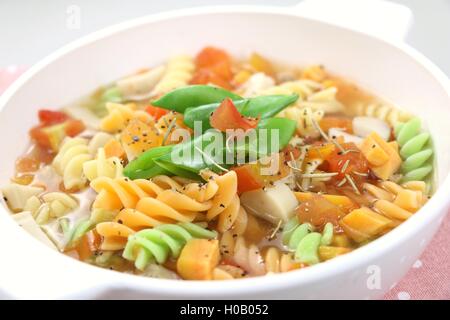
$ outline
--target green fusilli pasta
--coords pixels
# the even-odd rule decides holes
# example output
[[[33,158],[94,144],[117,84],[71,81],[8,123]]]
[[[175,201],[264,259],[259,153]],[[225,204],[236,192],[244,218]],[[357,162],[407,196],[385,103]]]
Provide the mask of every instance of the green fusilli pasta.
[[[296,216],[286,223],[282,237],[283,243],[291,250],[296,252],[294,257],[296,261],[310,265],[319,263],[320,261],[318,251],[320,245],[328,245],[331,243],[333,235],[333,226],[330,222],[324,226],[323,233],[314,232],[314,228],[311,224],[307,223],[300,224]]]
[[[432,156],[433,151],[427,143],[430,141],[430,134],[425,132],[421,133],[421,122],[419,118],[413,118],[407,122],[398,124],[395,129],[395,133],[396,139],[400,147],[400,155],[404,161],[401,167],[401,171],[403,175],[402,182],[417,180],[424,180],[431,171],[432,171],[433,167],[430,160]]]
[[[209,230],[192,223],[179,223],[177,224],[166,224],[150,229],[146,229],[129,236],[128,240],[123,253],[123,257],[128,260],[135,262],[136,268],[142,271],[151,263],[163,264],[169,257],[177,258],[185,244],[192,238],[212,239],[217,237],[217,232]]]

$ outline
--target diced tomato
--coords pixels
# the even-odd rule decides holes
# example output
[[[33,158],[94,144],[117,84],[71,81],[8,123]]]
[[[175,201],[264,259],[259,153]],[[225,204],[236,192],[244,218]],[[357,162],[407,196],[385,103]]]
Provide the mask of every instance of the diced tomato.
[[[256,128],[259,120],[254,118],[247,118],[241,115],[230,98],[226,98],[220,105],[213,113],[210,117],[210,123],[212,127],[218,130],[223,132],[229,129],[240,129],[247,130]]]
[[[40,122],[45,126],[47,126],[64,122],[69,118],[68,115],[62,112],[58,111],[55,111],[43,109],[38,111],[38,115]]]
[[[236,173],[238,180],[238,193],[241,194],[241,193],[262,188],[264,186],[261,177],[255,173],[255,168],[251,165],[248,164],[237,167],[233,169]]]
[[[307,222],[320,229],[327,223],[331,222],[337,229],[339,225],[338,222],[345,214],[345,213],[339,206],[334,204],[326,199],[322,196],[315,194],[309,200],[302,202],[300,206],[297,209],[297,217],[301,223]]]
[[[291,161],[299,158],[301,153],[299,149],[294,147],[290,145],[287,145],[282,151],[284,157],[287,161]]]
[[[232,76],[231,65],[232,67],[232,62],[231,58],[226,51],[213,47],[206,47],[200,51],[196,57],[196,65],[198,69],[208,69],[212,71],[217,75],[225,80],[231,80]]]
[[[101,236],[94,230],[90,230],[92,231],[87,232],[78,242],[75,248],[78,254],[79,258],[79,260],[84,261],[93,255],[95,252],[99,250],[101,243]]]
[[[200,51],[196,57],[196,71],[191,81],[192,84],[214,84],[227,89],[233,89],[230,83],[233,77],[232,66],[232,61],[229,55],[223,50],[212,47],[206,47]]]
[[[85,125],[84,124],[81,120],[77,120],[71,119],[67,121],[65,128],[65,132],[67,135],[68,136],[73,137],[79,134],[86,129]]]
[[[85,130],[85,126],[81,120],[68,119],[64,123],[60,123],[48,126],[41,124],[32,128],[29,133],[32,140],[34,140],[39,146],[52,151],[57,152],[59,145],[65,136],[73,137]]]
[[[150,105],[145,108],[146,112],[153,116],[155,119],[156,120],[157,120],[169,112],[168,110],[151,105]]]
[[[329,172],[338,172],[338,176],[332,177],[335,179],[343,179],[346,174],[350,175],[353,180],[360,182],[367,179],[363,175],[369,174],[369,168],[367,160],[364,156],[359,150],[354,143],[345,143],[341,145],[346,152],[343,152],[337,148],[334,151],[328,158],[329,168]]]
[[[40,146],[48,149],[52,149],[51,143],[49,137],[43,130],[44,126],[40,125],[34,127],[30,130],[29,134],[32,140],[33,140]]]
[[[352,124],[352,120],[348,118],[342,117],[336,117],[329,116],[322,118],[319,123],[319,125],[324,132],[329,132],[327,131],[331,128],[340,128],[347,132],[348,133],[353,133]]]
[[[231,90],[232,88],[231,84],[227,81],[219,76],[215,73],[209,69],[200,69],[196,71],[196,72],[193,76],[190,82],[192,84],[213,84],[221,87],[225,89]]]

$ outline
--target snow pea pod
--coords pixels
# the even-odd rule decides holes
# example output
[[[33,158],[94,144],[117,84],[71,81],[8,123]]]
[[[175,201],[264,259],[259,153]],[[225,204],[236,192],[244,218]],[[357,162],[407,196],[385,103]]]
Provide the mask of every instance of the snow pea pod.
[[[154,176],[168,173],[168,171],[157,165],[153,160],[164,155],[170,153],[174,146],[175,145],[169,145],[167,146],[156,147],[148,150],[140,155],[139,157],[132,161],[124,168],[123,173],[125,176],[131,179],[135,179],[146,178]]]
[[[160,174],[174,175],[199,180],[198,172],[203,169],[209,169],[216,172],[220,172],[236,164],[238,154],[244,155],[244,160],[248,159],[250,154],[254,155],[258,158],[279,151],[288,144],[296,129],[296,122],[292,120],[283,118],[269,118],[261,120],[256,131],[256,139],[252,139],[244,144],[238,144],[231,149],[227,148],[225,134],[216,130],[209,130],[189,141],[179,144],[153,148],[143,153],[136,159],[128,164],[124,170],[124,175],[132,179],[145,178],[150,178]],[[279,143],[271,144],[277,138]],[[276,131],[276,137],[272,136]]]
[[[209,169],[216,172],[224,171],[222,168],[227,169],[237,163],[236,154],[238,154],[237,147],[242,152],[248,156],[251,152],[258,158],[276,152],[278,152],[288,144],[296,129],[296,122],[292,120],[283,118],[271,118],[261,121],[259,126],[256,130],[256,138],[245,145],[234,147],[233,150],[228,150],[226,146],[226,135],[216,130],[208,130],[201,135],[188,142],[176,145],[171,152],[164,155],[154,160],[157,164],[170,164],[181,169],[190,175],[186,175],[181,172],[179,174],[184,177],[191,177],[192,173],[198,174],[202,169]],[[277,148],[271,148],[270,144],[273,132],[272,130],[276,130],[278,134],[278,143],[274,145]],[[213,149],[211,145],[222,139],[221,143],[218,148]],[[263,133],[262,129],[267,129],[267,133]],[[211,157],[214,161],[210,161]],[[231,157],[232,161],[228,161]]]
[[[263,119],[269,118],[274,116],[298,99],[298,95],[294,94],[295,95],[278,95],[260,96],[253,98],[239,100],[233,101],[238,111],[243,115],[249,117],[259,117]],[[203,130],[211,128],[209,120],[212,113],[217,109],[221,102],[219,102],[186,109],[184,115],[184,122],[189,128],[194,128],[194,121],[201,121]]]
[[[156,100],[152,101],[152,105],[182,113],[188,108],[196,107],[213,103],[218,103],[227,97],[233,100],[242,100],[242,97],[224,89],[218,87],[206,85],[192,85],[175,89]]]

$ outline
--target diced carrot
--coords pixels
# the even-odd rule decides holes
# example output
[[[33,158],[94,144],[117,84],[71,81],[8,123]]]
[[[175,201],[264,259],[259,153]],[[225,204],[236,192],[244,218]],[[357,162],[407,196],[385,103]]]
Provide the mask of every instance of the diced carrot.
[[[318,159],[327,160],[330,156],[335,150],[336,146],[332,143],[318,143],[320,144],[315,144],[308,148],[307,154],[306,156],[308,160],[305,161],[307,161],[310,159]]]
[[[178,259],[177,266],[177,270],[183,279],[190,280],[211,280],[212,278],[213,269],[218,265],[220,258],[219,244],[218,240],[202,239],[190,239],[183,249]]]
[[[114,157],[122,158],[125,154],[125,152],[120,142],[115,139],[112,139],[108,141],[104,146],[105,155],[107,158]]]
[[[99,250],[101,243],[101,236],[94,230],[90,230],[92,231],[87,232],[78,242],[75,248],[78,254],[79,258],[79,260],[84,261],[93,255],[95,252]]]

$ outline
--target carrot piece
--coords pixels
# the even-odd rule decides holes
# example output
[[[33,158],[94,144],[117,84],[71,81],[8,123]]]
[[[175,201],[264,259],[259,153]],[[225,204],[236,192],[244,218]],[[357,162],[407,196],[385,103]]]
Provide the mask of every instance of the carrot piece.
[[[114,139],[110,139],[104,146],[105,156],[108,158],[112,157],[116,157],[121,158],[125,155],[125,151],[119,141],[118,141]]]

